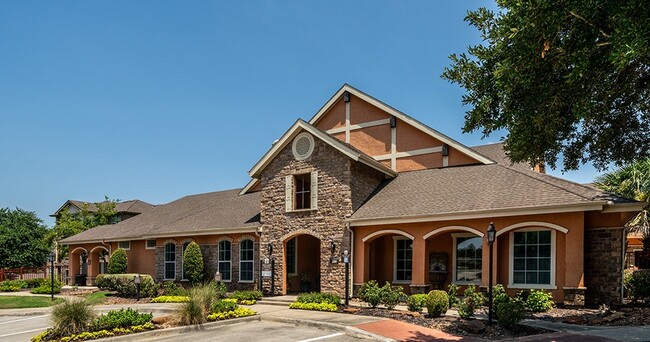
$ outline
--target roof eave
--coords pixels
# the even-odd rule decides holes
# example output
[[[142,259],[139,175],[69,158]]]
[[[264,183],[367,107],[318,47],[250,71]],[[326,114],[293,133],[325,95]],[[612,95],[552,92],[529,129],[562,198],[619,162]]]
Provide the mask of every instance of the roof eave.
[[[608,202],[606,206],[602,211],[604,213],[627,212],[634,212],[643,210],[648,204],[647,202],[642,202],[620,203],[616,203]]]

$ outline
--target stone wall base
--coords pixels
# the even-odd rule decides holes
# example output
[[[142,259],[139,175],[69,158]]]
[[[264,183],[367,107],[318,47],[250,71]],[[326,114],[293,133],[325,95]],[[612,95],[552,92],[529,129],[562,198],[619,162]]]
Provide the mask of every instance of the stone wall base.
[[[427,285],[410,285],[410,294],[427,294],[429,291],[431,287],[429,284],[425,284]]]
[[[583,307],[585,304],[585,299],[586,287],[563,287],[564,297],[564,305],[569,306]]]
[[[613,305],[620,304],[622,300],[621,295],[623,271],[623,244],[625,237],[623,233],[623,228],[614,228],[610,229],[591,229],[585,230],[584,240],[585,238],[585,264],[584,268],[585,274],[585,284],[587,288],[585,292],[585,305],[589,306],[596,307],[602,304]]]

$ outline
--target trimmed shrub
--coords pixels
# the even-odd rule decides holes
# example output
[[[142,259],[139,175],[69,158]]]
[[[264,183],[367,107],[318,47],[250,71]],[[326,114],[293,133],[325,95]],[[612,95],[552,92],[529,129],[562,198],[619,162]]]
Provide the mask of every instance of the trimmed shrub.
[[[367,303],[373,308],[381,303],[381,297],[382,293],[380,288],[375,280],[371,280],[364,283],[361,287],[358,292],[359,298],[363,301]]]
[[[444,291],[440,290],[434,290],[429,292],[426,299],[426,304],[427,310],[429,315],[435,317],[439,317],[445,314],[449,308],[449,298],[448,294]]]
[[[237,302],[228,300],[218,300],[213,303],[211,309],[211,313],[218,313],[232,311],[236,310],[238,307]]]
[[[547,312],[554,308],[554,302],[551,293],[543,290],[530,290],[530,292],[526,299],[525,303],[528,310],[532,312]]]
[[[236,318],[251,316],[256,314],[256,312],[251,310],[251,309],[239,307],[233,311],[224,312],[218,313],[213,313],[207,316],[207,321],[215,321]]]
[[[458,312],[460,317],[466,319],[473,317],[475,312],[476,308],[483,306],[485,302],[485,298],[481,292],[477,290],[474,285],[469,285],[465,291],[463,299],[459,305]]]
[[[246,300],[259,300],[263,297],[262,292],[261,292],[257,290],[250,290],[246,291],[234,291],[229,297],[229,298],[233,298],[239,300],[237,301]]]
[[[28,288],[36,288],[44,285],[49,283],[49,279],[47,278],[33,278],[35,279],[31,279],[25,280]]]
[[[199,283],[203,278],[203,257],[200,248],[198,244],[194,242],[190,242],[187,246],[185,250],[183,257],[183,261],[184,279],[190,280],[190,283],[195,284]]]
[[[458,293],[459,287],[457,284],[450,284],[448,287],[448,291],[447,291],[449,298],[449,308],[454,307],[459,305],[460,301],[458,297]]]
[[[95,314],[91,306],[86,301],[77,299],[71,300],[66,299],[60,304],[53,306],[51,313],[51,320],[56,336],[63,336],[81,333],[87,329],[95,317]]]
[[[415,294],[413,295],[412,295],[407,298],[407,302],[408,310],[410,311],[417,312],[421,312],[422,310],[426,305],[426,303],[428,296],[427,294]]]
[[[152,299],[150,303],[183,303],[189,301],[189,297],[187,296],[159,296],[157,297]]]
[[[626,277],[625,282],[625,286],[629,294],[635,301],[640,300],[645,300],[650,298],[650,270],[636,270]]]
[[[6,281],[0,282],[0,292],[17,292],[24,288],[28,286],[27,282],[22,280],[4,280]]]
[[[137,288],[135,282],[135,278],[136,274],[101,274],[96,277],[96,286],[103,290],[115,291],[119,296],[126,297],[135,297],[137,294]],[[154,297],[157,293],[156,286],[153,279],[150,275],[140,274],[141,279],[140,290],[140,297]]]
[[[510,298],[506,292],[504,287],[500,284],[498,284],[493,286],[493,315],[498,318],[497,307],[498,309],[499,304],[506,303],[510,302]]]
[[[394,309],[404,295],[402,286],[393,286],[387,281],[384,286],[380,288],[380,293],[381,303],[385,305],[389,309]]]
[[[310,293],[303,293],[298,296],[297,302],[304,303],[328,303],[336,305],[340,305],[341,300],[339,296],[335,294],[331,293],[326,293],[312,292]]]
[[[136,310],[130,308],[126,309],[122,309],[118,311],[112,310],[105,314],[95,318],[91,324],[91,331],[108,330],[116,328],[127,328],[133,326],[139,326],[152,321],[153,315],[150,313],[140,313]]]
[[[50,294],[52,290],[51,283],[49,279],[46,279],[43,283],[43,284],[38,287],[32,289],[30,292],[34,294]],[[62,283],[58,280],[55,279],[54,288],[54,293],[60,293],[61,291]]]
[[[186,296],[188,295],[188,291],[184,288],[181,286],[176,285],[174,282],[170,281],[164,281],[158,285],[158,290],[157,292],[162,296]]]
[[[515,327],[525,316],[526,312],[526,308],[522,302],[518,300],[514,300],[507,302],[502,302],[496,305],[496,312],[498,319],[498,324],[506,328],[511,329]]]
[[[295,302],[289,305],[290,309],[312,310],[317,311],[326,311],[333,312],[337,311],[338,306],[330,303],[322,302],[324,303],[311,303]]]
[[[123,274],[127,272],[128,258],[125,250],[121,248],[117,248],[109,258],[108,271],[109,274]]]

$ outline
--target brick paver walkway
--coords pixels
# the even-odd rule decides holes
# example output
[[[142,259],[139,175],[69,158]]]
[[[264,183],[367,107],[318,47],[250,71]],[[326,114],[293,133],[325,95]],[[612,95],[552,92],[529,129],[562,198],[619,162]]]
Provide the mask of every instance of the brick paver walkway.
[[[439,341],[451,341],[474,342],[482,341],[483,340],[467,337],[463,337],[451,335],[441,331],[394,320],[389,319],[387,320],[357,325],[355,327],[366,331],[394,339],[398,341],[420,342]]]

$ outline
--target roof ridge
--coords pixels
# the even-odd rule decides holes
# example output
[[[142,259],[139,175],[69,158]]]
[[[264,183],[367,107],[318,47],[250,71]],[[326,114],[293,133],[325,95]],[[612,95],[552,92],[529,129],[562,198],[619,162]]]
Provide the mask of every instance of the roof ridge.
[[[521,171],[511,167],[501,164],[495,164],[511,170],[512,170],[525,176],[552,186],[570,193],[582,198],[586,199],[590,201],[593,201],[595,197],[588,197],[578,193],[552,183],[541,178],[533,177],[530,173]],[[596,189],[585,187],[578,183],[550,175],[546,174],[538,173],[538,175],[541,175],[555,179],[567,182],[587,189],[593,191]],[[529,172],[534,172],[533,170]]]

